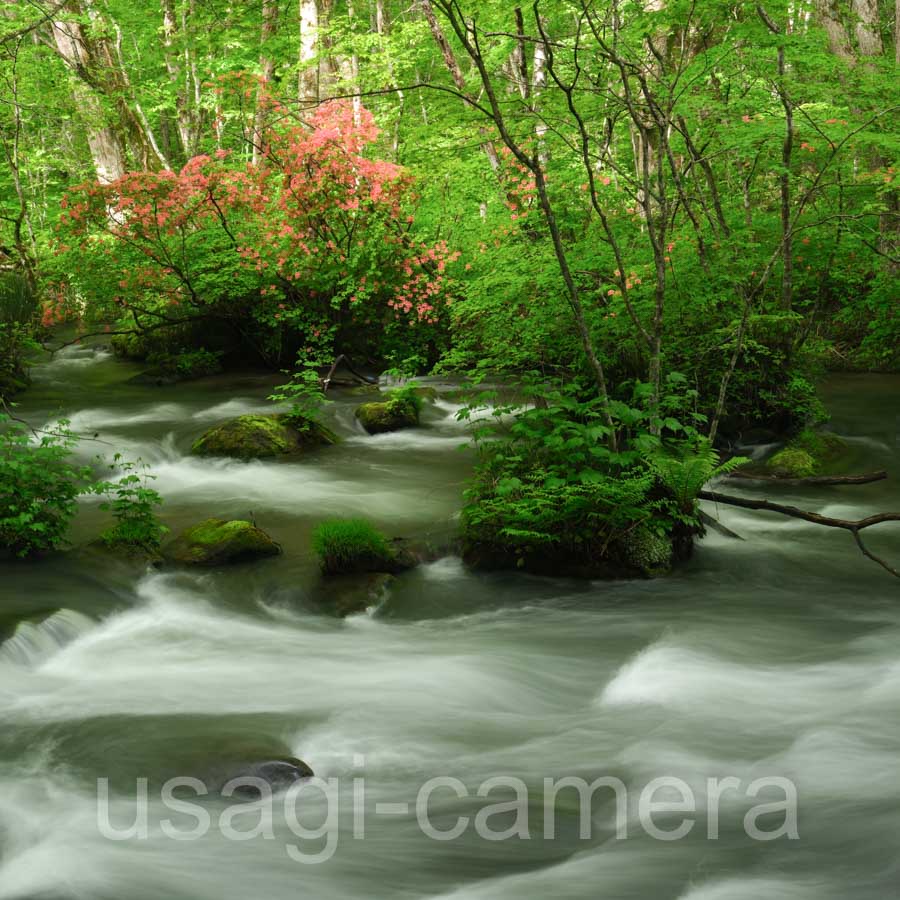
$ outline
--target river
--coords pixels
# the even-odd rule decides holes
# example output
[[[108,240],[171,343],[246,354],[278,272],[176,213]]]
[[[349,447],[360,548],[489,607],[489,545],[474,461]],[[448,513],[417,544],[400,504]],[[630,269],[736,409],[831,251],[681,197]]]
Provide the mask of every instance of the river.
[[[900,894],[900,584],[860,554],[847,533],[766,514],[722,508],[718,515],[743,541],[711,532],[689,563],[662,580],[588,582],[510,574],[473,574],[450,556],[399,577],[377,609],[341,620],[323,615],[310,600],[320,586],[308,539],[314,524],[329,516],[365,515],[393,535],[452,534],[471,460],[455,404],[444,398],[429,407],[424,428],[369,438],[353,422],[353,397],[337,392],[328,413],[343,442],[297,461],[243,463],[191,458],[190,442],[211,424],[244,412],[267,409],[272,377],[228,375],[161,389],[128,383],[138,369],[96,348],[75,346],[38,368],[19,409],[35,425],[65,414],[78,432],[99,436],[78,450],[86,458],[118,450],[149,463],[165,501],[164,518],[174,530],[212,515],[253,519],[285,547],[282,557],[218,571],[145,570],[68,553],[34,564],[0,564],[0,900],[243,900],[295,898],[609,898],[613,900],[884,900]],[[309,784],[297,794],[303,823],[332,823],[328,836],[303,842],[283,816],[275,815],[270,836],[235,841],[215,825],[192,839],[174,840],[159,824],[168,818],[187,829],[198,822],[164,804],[157,787],[172,775],[208,780],[245,754],[297,756],[342,786],[337,799]],[[887,468],[894,479],[860,487],[779,490],[777,499],[847,518],[900,507],[900,376],[840,376],[824,386],[833,429],[853,443],[861,469]],[[679,840],[661,840],[641,826],[635,804],[644,786],[661,776],[679,780],[693,792],[692,829]],[[797,834],[759,841],[747,833],[745,814],[767,796],[748,797],[745,786],[760,778],[785,778],[797,789]],[[624,822],[611,792],[598,792],[587,834],[571,794],[554,800],[555,835],[544,833],[544,778],[617,778],[630,794]],[[112,822],[124,830],[133,818],[139,777],[149,779],[147,837],[116,841],[98,826],[98,778],[107,778]],[[515,796],[513,779],[528,789],[527,806],[492,816],[493,836],[516,823],[517,833],[496,841],[476,828],[477,811]],[[469,822],[453,841],[428,835],[414,810],[424,784],[438,775],[451,780],[433,791],[426,812],[436,833]],[[900,529],[890,524],[866,533],[873,551],[900,562]],[[76,544],[96,535],[104,515],[93,501],[84,503],[71,535]],[[731,777],[742,786],[722,797],[712,822],[709,779]],[[214,823],[230,803],[212,794],[199,803]],[[353,780],[364,788],[364,830],[354,817]],[[295,859],[297,848],[331,848],[320,862]],[[246,833],[260,815],[245,803],[237,819]],[[786,816],[774,813],[759,820],[772,835]],[[510,782],[476,796],[497,775]],[[657,819],[671,830],[677,824],[671,809]]]

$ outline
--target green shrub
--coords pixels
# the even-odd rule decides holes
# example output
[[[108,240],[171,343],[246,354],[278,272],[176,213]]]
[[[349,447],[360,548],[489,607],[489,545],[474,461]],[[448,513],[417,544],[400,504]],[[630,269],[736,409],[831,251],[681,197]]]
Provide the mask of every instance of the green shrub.
[[[0,324],[12,324],[27,325],[33,322],[37,314],[37,300],[34,293],[26,280],[20,276],[13,273],[0,273]]]
[[[202,348],[173,353],[154,351],[147,356],[147,362],[165,373],[175,375],[184,380],[204,377],[208,375],[217,374],[222,371],[221,359],[223,355],[222,351],[212,352]]]
[[[168,529],[159,522],[156,511],[163,501],[160,495],[147,484],[153,477],[141,463],[124,460],[120,454],[116,454],[111,469],[119,468],[125,475],[114,482],[101,482],[95,485],[93,491],[107,498],[100,508],[111,511],[116,524],[101,534],[101,541],[109,547],[134,548],[155,553]]]
[[[91,489],[92,482],[90,468],[73,465],[71,451],[77,439],[67,430],[65,422],[61,422],[57,430],[32,436],[26,428],[4,414],[0,414],[0,528],[0,548],[21,558],[54,549],[63,541],[67,528],[77,509],[77,498]]]
[[[322,570],[327,574],[367,571],[379,571],[378,567],[391,564],[394,555],[385,536],[366,520],[358,519],[324,521],[314,530],[312,540],[313,548],[319,557]]]

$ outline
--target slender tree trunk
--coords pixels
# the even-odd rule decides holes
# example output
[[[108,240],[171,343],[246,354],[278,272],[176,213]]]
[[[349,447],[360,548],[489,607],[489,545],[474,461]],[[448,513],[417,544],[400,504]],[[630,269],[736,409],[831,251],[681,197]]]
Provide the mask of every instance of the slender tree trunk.
[[[320,68],[317,58],[319,51],[319,17],[318,0],[299,0],[300,38],[298,98],[303,105],[314,105],[320,100],[319,76]]]
[[[18,204],[18,210],[12,221],[13,229],[13,240],[20,267],[28,284],[33,290],[36,286],[35,267],[37,252],[34,232],[29,213],[29,207],[21,177],[20,160],[20,145],[23,127],[22,112],[18,94],[18,53],[22,38],[18,38],[14,46],[11,78],[7,82],[13,113],[13,127],[10,136],[0,129],[0,135],[8,167],[11,175]]]
[[[252,158],[254,163],[258,162],[265,153],[269,97],[271,89],[271,84],[275,64],[270,48],[270,43],[277,33],[279,8],[277,0],[263,0],[262,7],[261,51],[260,60],[260,81],[253,127],[253,145]]]
[[[199,131],[192,109],[191,87],[193,78],[189,47],[185,41],[183,61],[177,46],[178,37],[184,38],[183,29],[180,29],[175,7],[174,0],[161,0],[163,19],[163,47],[165,64],[171,82],[175,90],[175,110],[176,124],[181,150],[185,158],[195,155]]]

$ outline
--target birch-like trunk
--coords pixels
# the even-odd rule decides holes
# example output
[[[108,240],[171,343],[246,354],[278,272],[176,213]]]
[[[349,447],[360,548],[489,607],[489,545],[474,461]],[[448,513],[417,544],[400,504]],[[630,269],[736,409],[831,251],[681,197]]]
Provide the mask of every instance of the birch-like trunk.
[[[270,88],[275,65],[269,46],[277,32],[279,8],[277,0],[263,0],[262,9],[262,18],[260,68],[260,83],[257,95],[257,103],[254,118],[252,140],[252,160],[256,164],[266,152],[266,134]]]
[[[318,62],[319,46],[319,17],[318,0],[299,0],[299,20],[300,36],[299,59],[298,98],[304,105],[315,105],[320,99],[320,88],[319,79],[320,67]]]
[[[115,127],[107,121],[101,98],[80,77],[73,81],[73,92],[76,106],[84,120],[87,140],[96,175],[100,183],[111,183],[126,173],[126,153],[124,141]],[[54,42],[59,55],[76,74],[89,71],[91,62],[79,23],[55,20],[52,24]]]

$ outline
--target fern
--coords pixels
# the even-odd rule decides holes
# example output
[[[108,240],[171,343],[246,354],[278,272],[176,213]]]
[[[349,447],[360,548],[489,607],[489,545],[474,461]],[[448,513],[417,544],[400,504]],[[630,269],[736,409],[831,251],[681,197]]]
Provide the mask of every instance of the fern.
[[[696,499],[699,493],[710,480],[728,474],[749,461],[743,457],[734,457],[722,463],[719,462],[718,452],[707,442],[693,451],[680,456],[659,453],[650,458],[649,466],[660,482],[672,495],[679,511],[684,514],[692,513]]]

